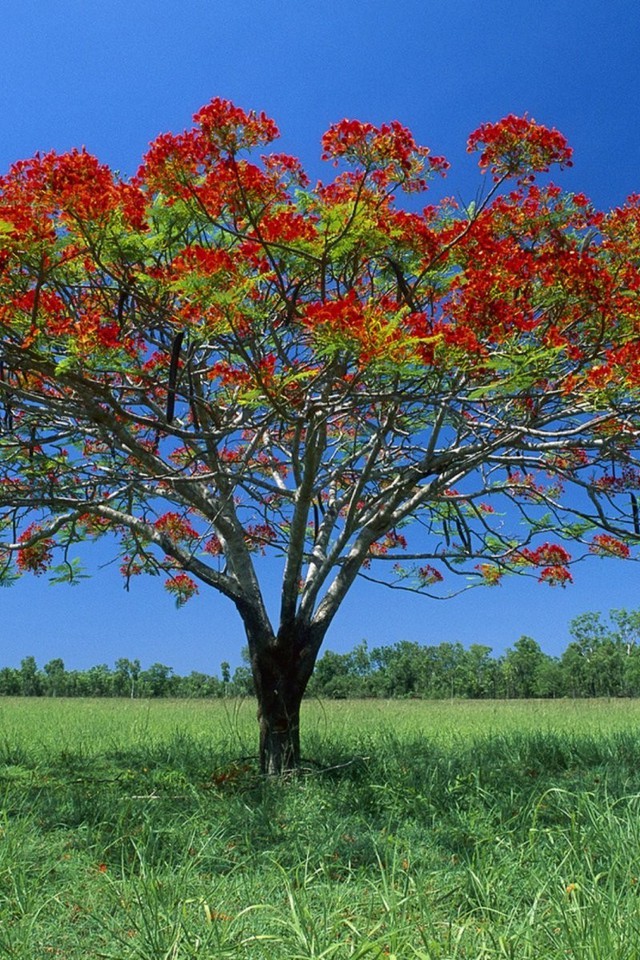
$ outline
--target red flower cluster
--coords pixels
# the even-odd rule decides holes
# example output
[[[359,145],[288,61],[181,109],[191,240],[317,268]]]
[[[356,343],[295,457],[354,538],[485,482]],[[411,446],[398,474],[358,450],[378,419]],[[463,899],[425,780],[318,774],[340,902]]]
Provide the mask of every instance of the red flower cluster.
[[[50,565],[52,558],[53,539],[43,538],[22,547],[17,552],[16,562],[19,572],[30,572],[36,575],[40,575],[46,572]],[[17,540],[24,544],[39,533],[40,527],[36,522],[27,527]]]
[[[549,566],[540,571],[539,582],[544,582],[551,586],[565,586],[569,583],[573,583],[573,578],[567,568],[562,566]]]
[[[221,387],[243,387],[248,388],[252,386],[254,382],[252,375],[244,366],[234,366],[229,362],[225,360],[221,360],[210,366],[208,373],[210,379],[218,379],[219,383]]]
[[[181,183],[185,189],[185,196],[189,195],[188,181],[207,169],[216,168],[219,175],[222,169],[218,161],[231,160],[230,174],[234,172],[236,154],[241,150],[269,143],[280,135],[274,122],[263,113],[246,112],[226,100],[215,98],[192,117],[197,126],[178,135],[164,134],[157,137],[151,144],[136,177],[137,184],[145,184],[153,190],[169,189],[170,194],[174,192],[176,185]]]
[[[283,153],[274,153],[262,157],[265,169],[274,175],[280,181],[286,181],[290,184],[304,188],[309,185],[309,179],[304,171],[301,163],[296,157]]]
[[[145,227],[146,198],[135,184],[117,182],[108,166],[101,163],[84,149],[62,154],[51,152],[14,164],[6,175],[0,178],[0,219],[13,225],[17,234],[52,240],[56,237],[52,225],[53,219],[59,216],[67,227],[89,222],[104,221],[118,209],[122,211],[126,223],[138,230]]]
[[[407,549],[407,539],[402,535],[393,530],[387,533],[384,538],[371,544],[369,550],[370,556],[383,556],[387,554],[390,549]]]
[[[223,552],[223,548],[222,543],[217,535],[214,534],[212,537],[207,540],[204,546],[204,552],[212,556],[220,556]]]
[[[374,363],[400,363],[410,355],[412,347],[397,322],[398,303],[390,297],[380,297],[378,301],[362,303],[352,288],[345,296],[336,299],[311,303],[306,305],[302,323],[312,330],[320,342],[344,340],[355,354],[361,367]]]
[[[215,249],[204,247],[198,244],[194,244],[181,251],[174,259],[171,266],[172,272],[179,275],[190,275],[194,270],[199,273],[210,275],[224,271],[231,272],[233,268],[233,261],[231,255],[225,249]]]
[[[617,538],[607,534],[598,534],[594,536],[589,549],[591,553],[601,556],[612,556],[626,559],[630,557],[630,550],[628,546]]]
[[[552,163],[558,163],[562,166],[571,166],[572,151],[563,135],[556,130],[547,128],[524,116],[510,115],[496,123],[485,123],[469,136],[467,148],[470,153],[482,149],[479,163],[482,170],[491,169],[494,180],[498,181],[506,176],[524,177],[534,172],[547,171]]]
[[[640,385],[640,343],[637,339],[607,352],[607,364],[589,372],[588,381],[595,386],[606,386],[609,382],[619,383],[622,374],[627,382],[634,386]]]
[[[184,573],[178,573],[165,581],[165,589],[175,597],[176,606],[181,607],[190,599],[199,592],[198,587],[191,577]]]
[[[344,334],[357,335],[362,328],[364,316],[363,308],[354,291],[350,290],[343,298],[321,302],[311,303],[305,307],[304,323],[310,327],[325,325],[330,329]]]
[[[108,166],[101,164],[83,149],[59,156],[50,153],[43,158],[43,171],[47,177],[49,190],[53,201],[59,204],[60,208],[83,220],[95,220],[110,212],[114,204],[114,183],[112,174]]]
[[[262,524],[248,525],[246,528],[245,537],[246,541],[250,548],[257,549],[264,555],[265,551],[265,547],[273,543],[277,538],[276,532],[269,524],[263,523]]]
[[[523,563],[541,568],[538,579],[542,583],[546,583],[551,586],[565,585],[574,581],[566,565],[571,562],[571,555],[560,544],[544,543],[534,550],[523,548],[516,554],[515,559],[516,564]]]
[[[119,568],[120,574],[127,579],[133,576],[139,576],[145,572],[145,568],[144,564],[138,561],[134,561],[130,555],[125,555]]]
[[[271,142],[279,137],[279,131],[276,123],[263,112],[258,114],[254,111],[246,112],[229,101],[221,98],[213,98],[210,102],[194,114],[193,119],[207,137],[212,145],[217,146],[220,150],[232,153],[242,148],[246,149]]]
[[[396,121],[377,127],[370,123],[345,119],[331,126],[322,139],[323,153],[321,158],[337,162],[341,158],[360,165],[366,170],[373,173],[374,182],[381,188],[393,183],[400,183],[405,191],[410,192],[426,189],[428,176],[432,173],[445,173],[450,164],[442,157],[429,157],[429,148],[418,146],[409,130]]]
[[[291,207],[276,209],[273,213],[267,213],[260,221],[258,229],[262,240],[269,243],[289,244],[301,241],[314,241],[317,237],[317,232],[312,218],[308,215],[304,216]]]
[[[93,537],[97,537],[109,531],[112,521],[102,516],[87,513],[78,517],[78,523],[86,534]]]
[[[421,586],[430,586],[443,581],[443,575],[436,568],[429,564],[426,564],[418,569],[418,578]]]
[[[155,521],[154,526],[156,529],[170,537],[170,539],[177,543],[196,539],[198,535],[196,531],[186,518],[175,512],[167,512]]]
[[[504,572],[499,567],[486,563],[476,565],[475,569],[477,570],[483,581],[488,586],[495,586],[500,584]]]
[[[72,309],[56,294],[46,290],[31,289],[8,300],[0,307],[0,321],[9,324],[22,314],[26,318],[35,318],[37,322],[31,322],[28,331],[24,334],[23,347],[31,347],[34,343],[46,345],[56,338],[72,338],[76,355],[84,358],[95,357],[98,350],[124,350],[131,356],[136,354],[136,340],[122,331],[117,321],[105,316],[104,308],[96,294],[89,290],[80,291]]]
[[[531,564],[536,566],[551,565],[549,566],[564,565],[571,561],[571,555],[561,546],[557,544],[545,543],[532,551],[525,547],[520,551],[520,555],[526,559]]]

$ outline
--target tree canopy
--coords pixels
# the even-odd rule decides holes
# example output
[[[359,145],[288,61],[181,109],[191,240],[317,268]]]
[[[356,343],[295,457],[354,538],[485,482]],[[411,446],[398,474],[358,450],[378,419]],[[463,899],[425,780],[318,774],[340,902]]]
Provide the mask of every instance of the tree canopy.
[[[478,583],[496,585],[507,571],[530,575],[552,586],[571,581],[570,563],[585,555],[628,557],[640,534],[637,501],[640,356],[640,196],[607,213],[596,211],[584,194],[569,194],[537,175],[572,162],[565,137],[525,116],[485,124],[471,135],[467,149],[478,152],[483,184],[475,202],[465,206],[449,198],[421,209],[414,198],[449,167],[396,122],[378,126],[348,119],[333,125],[322,138],[323,157],[337,168],[331,182],[312,185],[293,156],[264,151],[279,134],[273,120],[216,98],[194,115],[193,129],[155,139],[134,178],[123,179],[82,149],[18,161],[0,180],[0,498],[3,580],[28,572],[73,581],[80,573],[73,546],[84,539],[116,538],[125,582],[143,573],[160,574],[179,605],[209,585],[233,601],[245,625],[259,705],[263,769],[273,771],[298,761],[298,707],[326,631],[357,576],[429,594]],[[268,552],[281,560],[280,610],[268,611],[259,579],[259,558]],[[396,201],[400,192],[413,195],[403,209]]]

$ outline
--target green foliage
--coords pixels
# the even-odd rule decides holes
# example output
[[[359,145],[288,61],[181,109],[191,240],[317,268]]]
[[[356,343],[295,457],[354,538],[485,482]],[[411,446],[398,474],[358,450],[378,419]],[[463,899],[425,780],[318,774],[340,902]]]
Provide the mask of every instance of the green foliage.
[[[433,699],[452,698],[609,697],[640,696],[640,616],[638,611],[612,610],[607,624],[598,613],[586,613],[574,618],[569,627],[573,639],[559,658],[545,654],[534,639],[522,636],[503,656],[493,658],[491,648],[475,643],[466,648],[456,642],[428,646],[406,641],[368,651],[364,643],[345,655],[327,651],[319,661],[310,684],[310,692],[318,696],[343,698],[354,697],[417,697]]]
[[[63,583],[74,586],[79,584],[81,580],[88,578],[88,575],[83,573],[83,568],[81,560],[76,557],[72,558],[52,567],[49,581],[54,584],[58,584]]]

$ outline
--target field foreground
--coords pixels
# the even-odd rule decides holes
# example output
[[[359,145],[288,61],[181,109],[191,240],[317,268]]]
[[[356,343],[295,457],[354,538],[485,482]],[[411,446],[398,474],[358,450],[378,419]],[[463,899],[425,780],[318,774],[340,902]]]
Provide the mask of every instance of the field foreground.
[[[261,779],[256,772],[254,706],[248,702],[2,700],[0,707],[0,957],[36,960],[55,958],[296,960],[395,957],[399,960],[439,960],[495,958],[637,960],[640,953],[640,703],[633,701],[527,702],[309,702],[304,705],[303,755],[308,758],[303,774],[285,783]]]

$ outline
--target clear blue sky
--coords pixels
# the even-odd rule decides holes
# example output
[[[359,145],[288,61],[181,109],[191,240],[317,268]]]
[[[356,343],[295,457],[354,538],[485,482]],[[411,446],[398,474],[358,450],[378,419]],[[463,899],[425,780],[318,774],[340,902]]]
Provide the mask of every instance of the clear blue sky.
[[[319,138],[329,124],[346,116],[379,122],[397,118],[412,129],[418,140],[453,162],[445,191],[471,200],[479,183],[473,160],[465,155],[466,138],[480,123],[523,111],[565,133],[575,150],[575,167],[557,176],[563,187],[586,192],[599,207],[613,207],[640,188],[640,11],[637,0],[484,0],[163,0],[55,0],[23,0],[3,7],[0,40],[0,169],[37,151],[84,146],[122,173],[133,173],[148,143],[157,133],[189,127],[193,111],[216,95],[272,115],[282,129],[281,149],[300,155],[312,176],[321,176]],[[243,635],[234,608],[204,586],[199,597],[177,612],[158,580],[139,581],[127,595],[115,566],[98,569],[109,558],[96,548],[85,553],[95,575],[77,588],[51,587],[45,579],[30,577],[0,594],[0,665],[18,665],[21,658],[32,653],[41,665],[59,655],[71,669],[126,656],[167,663],[181,673],[196,669],[216,672],[222,659],[238,664]],[[552,654],[566,645],[568,621],[581,611],[640,607],[640,566],[596,559],[575,571],[575,585],[562,591],[515,579],[494,590],[475,590],[453,601],[431,601],[362,584],[350,597],[334,624],[326,645],[342,651],[364,637],[373,645],[400,640],[482,642],[501,652],[526,632]]]

